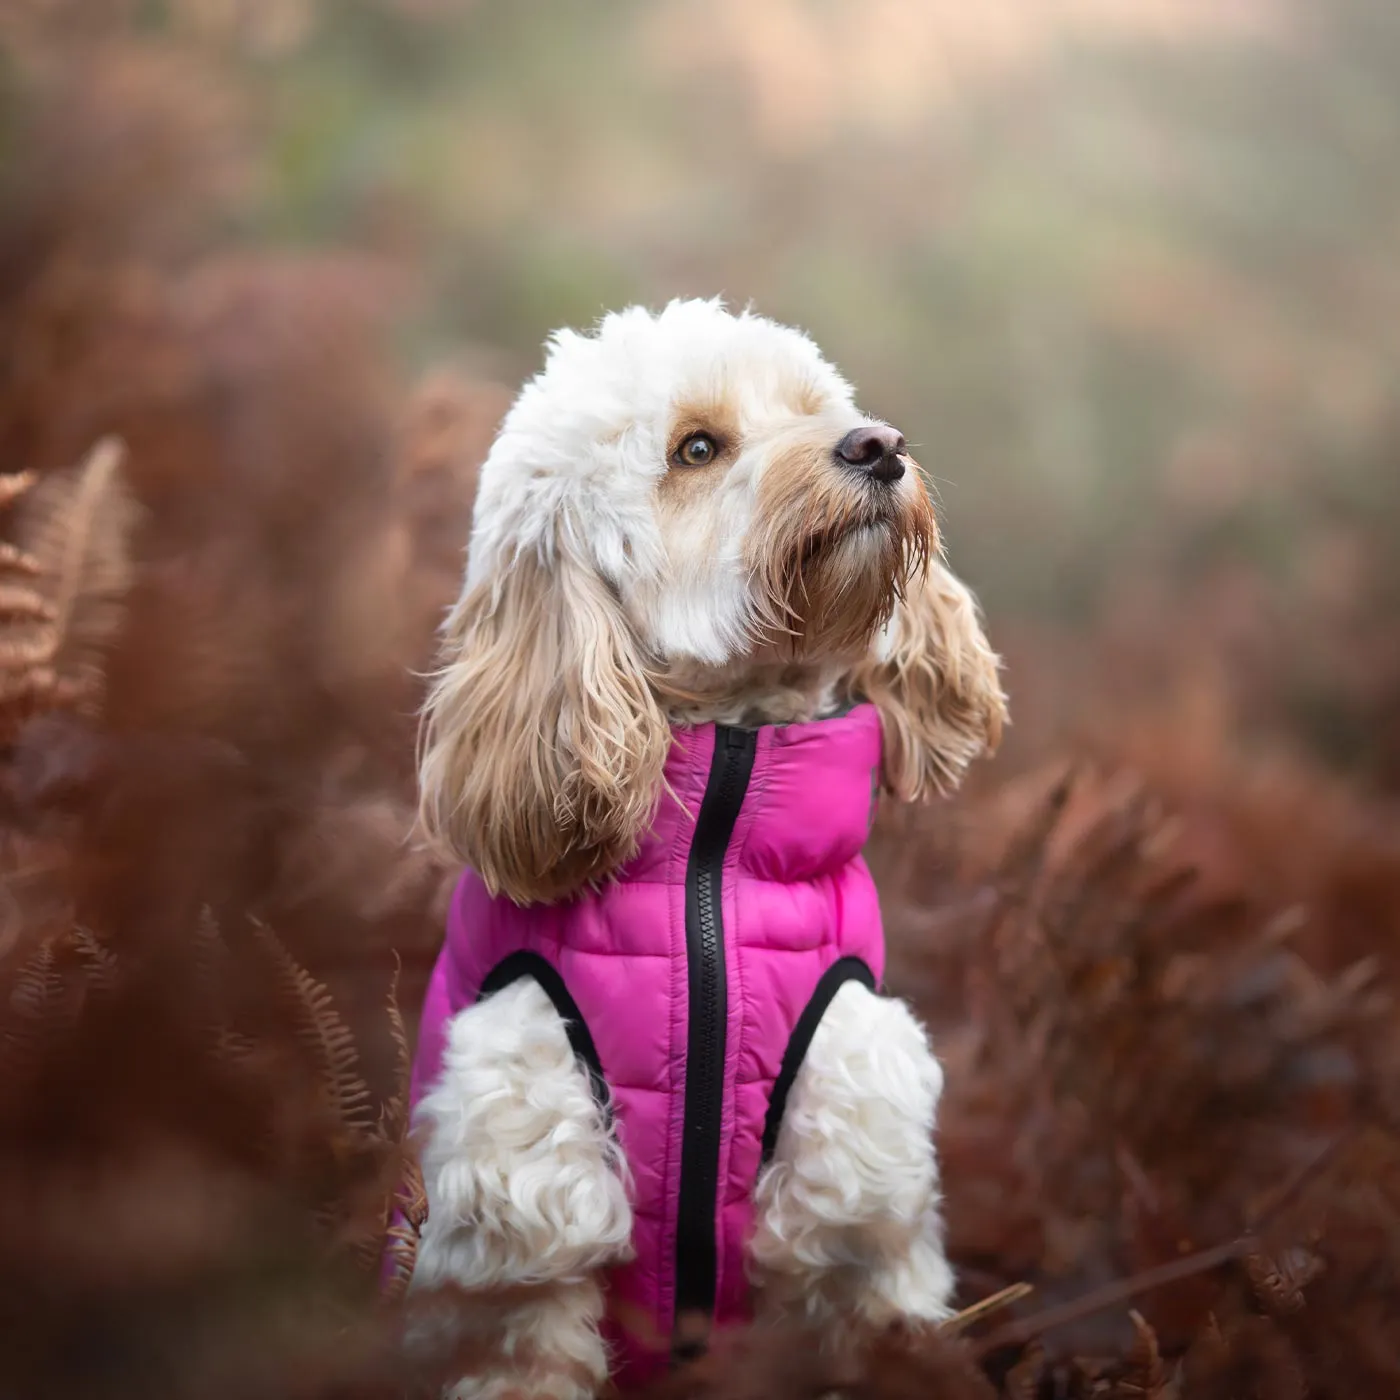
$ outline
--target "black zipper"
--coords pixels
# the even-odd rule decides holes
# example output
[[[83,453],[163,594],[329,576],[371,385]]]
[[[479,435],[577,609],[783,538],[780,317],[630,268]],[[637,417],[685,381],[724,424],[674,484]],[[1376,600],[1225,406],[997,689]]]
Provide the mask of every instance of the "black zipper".
[[[717,1285],[716,1212],[723,1101],[727,988],[722,904],[723,864],[750,782],[757,744],[757,732],[716,725],[712,763],[695,828],[686,874],[686,925],[689,1013],[684,1120],[677,1221],[675,1275],[676,1351],[679,1356],[703,1350],[703,1332],[713,1316]]]

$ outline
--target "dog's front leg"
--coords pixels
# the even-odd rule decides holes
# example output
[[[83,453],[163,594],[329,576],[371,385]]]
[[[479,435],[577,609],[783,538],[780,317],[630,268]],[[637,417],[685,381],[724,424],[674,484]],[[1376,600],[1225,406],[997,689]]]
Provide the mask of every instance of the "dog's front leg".
[[[816,1032],[792,1090],[774,1157],[756,1186],[757,1223],[751,1250],[759,1320],[806,1321],[838,1341],[860,1327],[880,1328],[894,1321],[935,1322],[949,1316],[953,1278],[943,1250],[938,1174],[932,1136],[943,1075],[920,1026],[904,1002],[878,996],[854,981],[840,988]]]
[[[629,1256],[632,1220],[620,1154],[552,1003],[536,983],[525,978],[458,1014],[449,1025],[441,1074],[418,1110],[417,1124],[424,1135],[423,1166],[428,1209],[411,1286],[416,1296],[443,1286],[480,1292],[480,1301],[454,1308],[436,1307],[422,1313],[424,1331],[436,1333],[449,1317],[452,1343],[471,1359],[470,1370],[451,1390],[453,1397],[578,1400],[594,1395],[607,1378],[608,1362],[598,1326],[604,1307],[598,1271]]]

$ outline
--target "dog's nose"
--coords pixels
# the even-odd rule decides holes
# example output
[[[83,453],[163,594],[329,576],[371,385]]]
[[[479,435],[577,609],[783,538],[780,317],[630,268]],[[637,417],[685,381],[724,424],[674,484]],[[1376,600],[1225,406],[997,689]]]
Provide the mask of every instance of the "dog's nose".
[[[893,482],[903,477],[905,466],[902,456],[905,448],[904,436],[890,425],[879,423],[861,426],[846,434],[835,447],[836,454],[841,462],[881,482]]]

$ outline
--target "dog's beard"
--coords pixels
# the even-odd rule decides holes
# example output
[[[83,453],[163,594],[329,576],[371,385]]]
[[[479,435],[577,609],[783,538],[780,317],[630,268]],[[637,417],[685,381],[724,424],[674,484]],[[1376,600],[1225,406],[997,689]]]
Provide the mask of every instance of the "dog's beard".
[[[765,639],[782,654],[796,660],[859,656],[868,649],[875,632],[887,622],[911,580],[923,575],[936,544],[936,528],[931,506],[922,487],[894,498],[878,486],[856,487],[839,481],[826,490],[810,490],[796,508],[777,512],[765,536],[765,566],[757,570],[760,593],[760,623]]]

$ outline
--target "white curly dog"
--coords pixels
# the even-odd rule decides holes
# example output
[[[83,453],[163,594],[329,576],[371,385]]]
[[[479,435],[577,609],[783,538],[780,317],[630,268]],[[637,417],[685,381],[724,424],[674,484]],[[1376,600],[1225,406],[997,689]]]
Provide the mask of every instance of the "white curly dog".
[[[920,1025],[903,1001],[878,993],[879,915],[859,849],[872,817],[871,778],[901,801],[952,790],[973,758],[995,747],[1005,715],[998,670],[969,591],[945,568],[929,495],[898,431],[859,412],[849,386],[803,333],[697,299],[608,315],[592,334],[556,333],[542,371],[519,393],[482,468],[464,588],[444,627],[442,658],[424,714],[420,766],[422,827],[443,852],[467,867],[428,1002],[416,1076],[428,1207],[413,1286],[508,1290],[479,1339],[490,1359],[456,1387],[459,1395],[581,1397],[704,1348],[712,1329],[739,1318],[807,1320],[836,1340],[855,1327],[946,1317],[953,1280],[943,1250],[933,1127],[943,1076]]]

